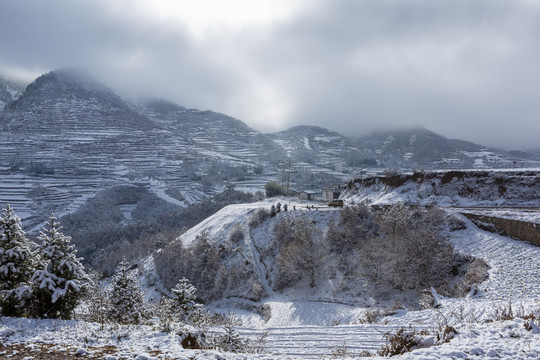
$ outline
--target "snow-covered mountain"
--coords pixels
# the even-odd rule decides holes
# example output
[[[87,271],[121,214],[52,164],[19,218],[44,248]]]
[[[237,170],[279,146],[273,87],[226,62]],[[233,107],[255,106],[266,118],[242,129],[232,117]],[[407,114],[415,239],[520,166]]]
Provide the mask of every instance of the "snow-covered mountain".
[[[145,101],[134,104],[123,99],[104,85],[78,70],[62,69],[40,76],[21,93],[8,81],[0,81],[0,105],[6,104],[0,114],[0,170],[2,177],[0,184],[0,206],[10,203],[27,224],[36,225],[52,211],[59,215],[74,211],[90,197],[103,190],[115,186],[132,184],[145,186],[162,199],[179,206],[199,202],[205,197],[211,196],[232,184],[242,189],[262,190],[266,182],[282,175],[289,156],[292,162],[291,184],[314,190],[332,184],[370,167],[448,168],[481,167],[508,167],[534,164],[534,155],[514,153],[510,155],[465,142],[447,139],[423,129],[373,135],[356,142],[343,135],[320,127],[300,126],[274,134],[261,134],[241,121],[216,112],[190,109],[162,100]]]
[[[287,151],[288,155],[297,163],[304,163],[324,168],[335,169],[354,168],[365,164],[357,163],[353,162],[358,159],[367,159],[369,155],[367,152],[360,152],[351,139],[339,133],[320,127],[303,125],[304,126],[295,126],[283,131],[271,134],[270,135],[273,140]],[[371,165],[376,165],[376,162],[372,162]]]
[[[202,111],[194,109],[187,109],[179,105],[164,100],[154,99],[137,104],[137,110],[157,125],[161,127],[173,137],[183,139],[192,151],[199,151],[200,155],[215,155],[216,159],[237,164],[252,166],[256,164],[264,164],[269,165],[283,157],[283,151],[266,136],[251,128],[241,121],[226,115],[210,111]]]
[[[356,146],[372,155],[386,167],[404,168],[446,169],[453,168],[457,169],[476,168],[510,168],[516,166],[522,167],[531,165],[538,166],[538,158],[523,152],[507,152],[489,148],[473,143],[461,140],[447,138],[421,127],[410,128],[410,129],[390,131],[380,131],[361,138],[356,141]]]
[[[64,68],[36,78],[16,100],[9,102],[0,114],[0,170],[3,174],[0,186],[0,206],[10,202],[21,217],[32,224],[37,224],[51,211],[61,214],[73,211],[89,197],[112,186],[130,184],[145,185],[153,192],[167,201],[180,206],[195,202],[222,190],[228,182],[243,179],[257,167],[273,168],[273,163],[283,152],[276,144],[240,121],[221,114],[206,111],[188,110],[174,104],[156,101],[133,105],[122,99],[111,90],[79,71]]]

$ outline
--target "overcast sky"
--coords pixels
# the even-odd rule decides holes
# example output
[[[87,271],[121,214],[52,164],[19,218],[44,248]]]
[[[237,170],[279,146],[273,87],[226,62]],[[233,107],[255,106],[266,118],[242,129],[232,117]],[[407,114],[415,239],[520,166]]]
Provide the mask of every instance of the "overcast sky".
[[[66,66],[84,68],[123,96],[149,95],[168,99],[186,107],[218,111],[238,118],[259,131],[271,132],[302,124],[319,125],[352,137],[359,136],[380,128],[415,126],[420,125],[445,136],[510,149],[540,148],[540,1],[456,0],[369,0],[76,0],[0,0],[0,73],[29,81],[43,73]]]

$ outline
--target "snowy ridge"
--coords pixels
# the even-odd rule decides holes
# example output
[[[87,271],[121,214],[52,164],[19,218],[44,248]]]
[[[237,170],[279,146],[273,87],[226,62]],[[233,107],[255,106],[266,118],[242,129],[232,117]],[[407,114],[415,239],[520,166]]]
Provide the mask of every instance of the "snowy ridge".
[[[540,207],[540,170],[533,169],[529,171],[477,171],[473,170],[451,171],[444,171],[403,175],[366,177],[356,179],[348,183],[347,189],[340,197],[350,204],[365,202],[372,204],[391,204],[399,201],[412,204],[467,207]]]

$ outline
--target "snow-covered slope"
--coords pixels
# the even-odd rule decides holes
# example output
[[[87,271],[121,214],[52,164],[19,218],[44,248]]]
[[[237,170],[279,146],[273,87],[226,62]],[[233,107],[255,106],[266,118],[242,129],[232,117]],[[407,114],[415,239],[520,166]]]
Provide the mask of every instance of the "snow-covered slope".
[[[516,165],[523,166],[538,166],[538,158],[525,153],[509,152],[488,148],[478,144],[456,139],[449,139],[419,126],[405,130],[381,131],[367,135],[357,140],[355,145],[360,149],[371,154],[386,167],[393,168],[455,169],[476,168],[480,169],[493,168],[510,168]]]
[[[284,148],[295,163],[305,163],[329,169],[340,169],[353,168],[361,164],[353,164],[358,158],[363,159],[370,155],[367,153],[360,153],[350,138],[336,132],[321,127],[313,126],[295,126],[283,131],[271,134],[270,135],[275,142]],[[376,163],[371,163],[371,165],[376,165]]]
[[[23,86],[14,83],[8,80],[3,78],[0,75],[0,111],[2,111],[7,104],[17,99],[21,95],[23,90]]]
[[[129,327],[107,326],[101,331],[100,325],[76,321],[3,319],[0,323],[0,340],[6,345],[29,342],[56,344],[55,350],[73,353],[81,349],[97,354],[106,347],[117,356],[148,358],[157,357],[159,352],[175,359],[213,359],[218,356],[227,359],[318,359],[339,352],[358,358],[362,351],[377,351],[385,342],[383,333],[403,327],[431,331],[422,337],[426,347],[394,358],[401,359],[460,359],[483,358],[528,359],[540,357],[540,329],[533,327],[530,331],[524,327],[529,321],[522,318],[531,313],[540,313],[540,271],[540,248],[480,230],[465,218],[461,218],[468,228],[453,232],[451,240],[457,251],[486,259],[491,268],[489,279],[479,285],[477,294],[462,298],[446,298],[439,295],[440,308],[418,311],[398,310],[387,316],[381,316],[372,323],[359,321],[369,312],[383,310],[379,308],[345,304],[340,297],[329,301],[299,301],[292,298],[298,294],[272,294],[263,301],[269,309],[270,318],[266,321],[256,312],[223,305],[214,310],[233,311],[244,323],[238,328],[240,335],[255,338],[267,331],[266,350],[269,354],[236,355],[182,350],[177,336],[161,332],[149,327]],[[266,207],[272,202],[263,202],[257,204],[237,205],[226,208],[180,238],[187,245],[193,242],[197,233],[207,228],[212,241],[220,241],[231,226],[242,224],[259,207]],[[441,325],[455,326],[458,333],[450,342],[432,347]],[[319,221],[328,215],[321,210],[298,209],[306,204],[296,203],[297,211],[303,211]],[[511,306],[514,319],[498,320]],[[262,228],[257,237],[262,237],[265,232]],[[253,259],[246,251],[246,257]]]
[[[167,201],[182,205],[199,202],[205,197],[210,197],[226,187],[222,183],[248,180],[255,167],[263,166],[273,170],[275,161],[283,152],[274,142],[241,122],[224,115],[207,111],[187,110],[178,105],[157,101],[135,106],[125,101],[105,86],[80,71],[63,69],[40,76],[15,101],[11,101],[0,114],[0,171],[2,178],[0,185],[0,207],[10,203],[28,226],[37,226],[52,210],[58,214],[75,209],[88,198],[100,191],[115,186],[129,184],[144,185]]]
[[[493,207],[497,206],[520,207],[540,207],[540,171],[536,169],[527,171],[520,170],[494,171],[445,171],[422,173],[416,173],[407,175],[377,176],[355,179],[349,183],[341,198],[350,204],[365,202],[373,204],[391,204],[399,201],[412,204],[448,206],[472,206]]]

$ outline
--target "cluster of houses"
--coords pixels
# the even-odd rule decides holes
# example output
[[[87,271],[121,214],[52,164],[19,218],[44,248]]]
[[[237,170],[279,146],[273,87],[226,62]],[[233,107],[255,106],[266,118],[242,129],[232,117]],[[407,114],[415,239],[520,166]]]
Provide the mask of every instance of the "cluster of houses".
[[[338,200],[344,186],[338,184],[334,184],[334,185],[327,187],[322,188],[322,201],[329,201]],[[290,195],[297,196],[302,200],[316,200],[321,198],[321,191],[301,190],[292,189],[289,189]]]

